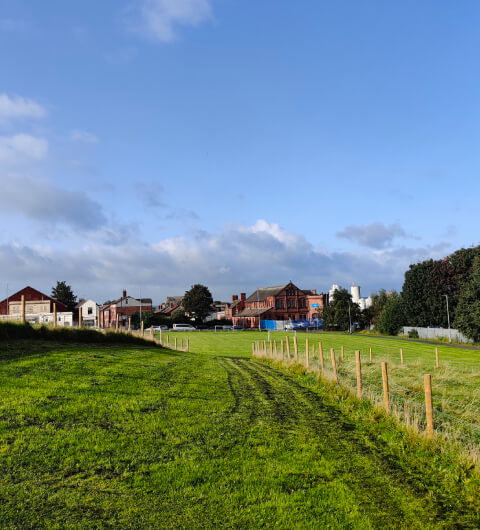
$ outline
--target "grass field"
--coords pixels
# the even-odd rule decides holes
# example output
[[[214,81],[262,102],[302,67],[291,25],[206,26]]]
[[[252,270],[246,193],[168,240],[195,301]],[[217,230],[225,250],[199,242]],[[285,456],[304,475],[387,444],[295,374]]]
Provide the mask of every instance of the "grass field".
[[[480,350],[465,349],[441,344],[437,346],[421,342],[361,335],[351,335],[339,333],[297,333],[300,362],[305,361],[305,339],[309,339],[310,348],[315,345],[315,355],[310,357],[310,364],[313,369],[319,369],[318,343],[322,343],[324,352],[326,376],[331,377],[330,348],[335,348],[339,372],[340,383],[353,388],[356,383],[354,350],[361,350],[364,396],[379,404],[383,401],[381,370],[381,361],[386,361],[388,365],[392,412],[414,428],[421,431],[424,427],[424,399],[423,374],[430,373],[432,377],[436,430],[451,439],[458,439],[470,452],[475,459],[478,455],[480,444]],[[267,332],[237,332],[193,333],[170,333],[170,337],[189,338],[191,351],[205,354],[222,355],[224,351],[240,355],[251,356],[251,341],[268,340]],[[293,333],[271,332],[270,338],[277,341],[280,352],[279,342],[288,336],[292,345]],[[435,346],[439,349],[440,368],[435,368]],[[400,347],[404,353],[404,365],[400,361]],[[340,363],[340,353],[344,346],[344,361]],[[372,363],[369,353],[372,348]]]
[[[191,334],[191,350],[201,353],[179,353],[141,346],[80,345],[60,346],[54,343],[21,341],[0,344],[0,527],[23,528],[262,528],[406,528],[473,527],[480,525],[479,481],[476,471],[450,451],[440,451],[437,441],[425,442],[399,428],[392,419],[378,413],[366,402],[359,402],[327,384],[319,385],[315,377],[273,368],[272,364],[249,359],[250,334]]]

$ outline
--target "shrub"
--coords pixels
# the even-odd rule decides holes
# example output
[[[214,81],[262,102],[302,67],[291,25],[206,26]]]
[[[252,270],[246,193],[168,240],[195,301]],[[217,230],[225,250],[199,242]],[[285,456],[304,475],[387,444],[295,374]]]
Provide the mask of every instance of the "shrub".
[[[419,337],[418,331],[415,329],[410,329],[408,333],[408,337],[414,339],[412,338],[418,339]]]

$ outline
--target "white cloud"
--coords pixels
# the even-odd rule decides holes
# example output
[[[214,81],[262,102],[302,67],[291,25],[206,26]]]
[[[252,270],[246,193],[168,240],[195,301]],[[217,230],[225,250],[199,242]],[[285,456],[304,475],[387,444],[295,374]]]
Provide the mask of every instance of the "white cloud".
[[[348,239],[359,244],[359,245],[375,249],[382,249],[389,245],[391,245],[394,239],[400,237],[408,237],[403,228],[398,224],[393,224],[388,226],[380,222],[376,222],[369,225],[352,225],[348,226],[341,232],[336,233],[338,237]]]
[[[72,130],[71,135],[71,139],[76,142],[91,144],[97,144],[99,141],[98,137],[94,134],[85,131],[74,129],[76,130]]]
[[[210,0],[141,0],[139,9],[140,15],[140,23],[135,26],[135,31],[145,35],[149,38],[163,42],[171,42],[175,37],[175,31],[177,26],[197,26],[211,17],[211,4]]]
[[[0,96],[0,119],[27,118],[41,118],[45,116],[46,112],[45,108],[36,102],[34,100],[17,96],[10,97],[3,92]]]
[[[37,223],[40,222],[55,225],[59,224],[82,230],[93,230],[101,228],[105,222],[105,218],[100,206],[83,192],[66,190],[61,188],[46,180],[35,180],[23,177],[4,177],[2,179],[2,187],[0,195],[0,208],[2,212],[7,212],[21,214]]]
[[[48,144],[45,139],[36,137],[26,134],[17,134],[12,136],[0,136],[0,162],[11,164],[16,164],[31,160],[40,160],[46,157],[48,149]]]
[[[8,245],[0,246],[0,266],[5,278],[17,281],[19,286],[30,284],[49,287],[56,278],[64,278],[83,294],[101,301],[117,295],[123,287],[136,292],[141,288],[143,296],[152,296],[157,303],[167,295],[182,293],[194,283],[202,283],[209,286],[215,298],[229,299],[232,293],[253,291],[256,287],[286,283],[291,280],[302,288],[326,291],[332,283],[348,286],[353,281],[360,283],[364,295],[380,287],[400,289],[409,264],[430,257],[437,258],[443,256],[446,250],[444,245],[420,248],[403,248],[357,253],[343,252],[331,253],[319,251],[301,235],[290,232],[273,223],[260,220],[252,226],[227,226],[217,233],[199,231],[191,237],[166,238],[150,244],[133,237],[112,246],[98,241],[82,246],[73,245],[71,250],[54,250],[47,248]]]

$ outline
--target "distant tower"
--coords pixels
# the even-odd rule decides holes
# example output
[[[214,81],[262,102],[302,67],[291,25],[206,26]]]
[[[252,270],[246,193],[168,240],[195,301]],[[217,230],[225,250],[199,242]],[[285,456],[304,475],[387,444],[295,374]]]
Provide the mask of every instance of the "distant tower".
[[[360,299],[360,286],[354,285],[351,286],[351,291],[352,301],[355,303],[359,303]]]
[[[329,292],[329,299],[330,303],[332,300],[333,302],[334,296],[335,291],[339,290],[339,286],[337,284],[333,284]]]

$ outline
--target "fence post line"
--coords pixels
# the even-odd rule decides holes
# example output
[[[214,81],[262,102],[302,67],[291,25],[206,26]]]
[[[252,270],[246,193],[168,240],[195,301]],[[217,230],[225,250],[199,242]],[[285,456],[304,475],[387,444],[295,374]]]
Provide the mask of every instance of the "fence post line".
[[[282,360],[286,359],[285,358],[284,346],[284,342],[282,338],[281,343],[281,352]]]
[[[309,368],[309,343],[308,339],[306,339],[305,348],[305,364],[306,368]]]
[[[344,347],[342,344],[341,349],[341,354],[340,359],[343,363],[344,359]]]
[[[286,347],[288,360],[290,360],[290,345],[289,338],[287,335],[286,340]]]
[[[436,368],[439,368],[439,356],[438,347],[435,348],[436,364]]]
[[[21,295],[21,323],[24,324],[25,324],[26,319],[25,300],[25,295]],[[8,308],[7,309],[8,311]]]
[[[357,389],[357,398],[361,399],[362,397],[362,379],[361,366],[361,362],[360,351],[356,349],[355,353],[356,361],[356,367]]]
[[[404,361],[403,348],[400,349],[400,353],[401,365],[405,364],[404,363]]]
[[[324,373],[324,359],[322,343],[320,341],[319,346],[319,358],[321,370],[322,376]]]
[[[57,312],[56,303],[53,303],[53,327],[56,328],[57,326]]]
[[[431,378],[430,374],[425,374],[424,377],[425,399],[426,418],[427,426],[427,436],[431,438],[434,434],[433,413],[432,387],[431,386]]]
[[[372,349],[370,346],[369,351],[369,360],[371,364],[372,362]]]
[[[338,379],[337,368],[336,363],[335,352],[334,348],[331,348],[331,361],[332,365],[333,377],[335,382],[338,383]]]
[[[294,344],[294,358],[297,363],[298,361],[298,344],[296,335],[295,335],[293,340]]]
[[[382,361],[381,365],[382,369],[382,379],[383,387],[384,399],[384,403],[385,409],[388,414],[389,410],[389,394],[388,375],[387,362]]]

